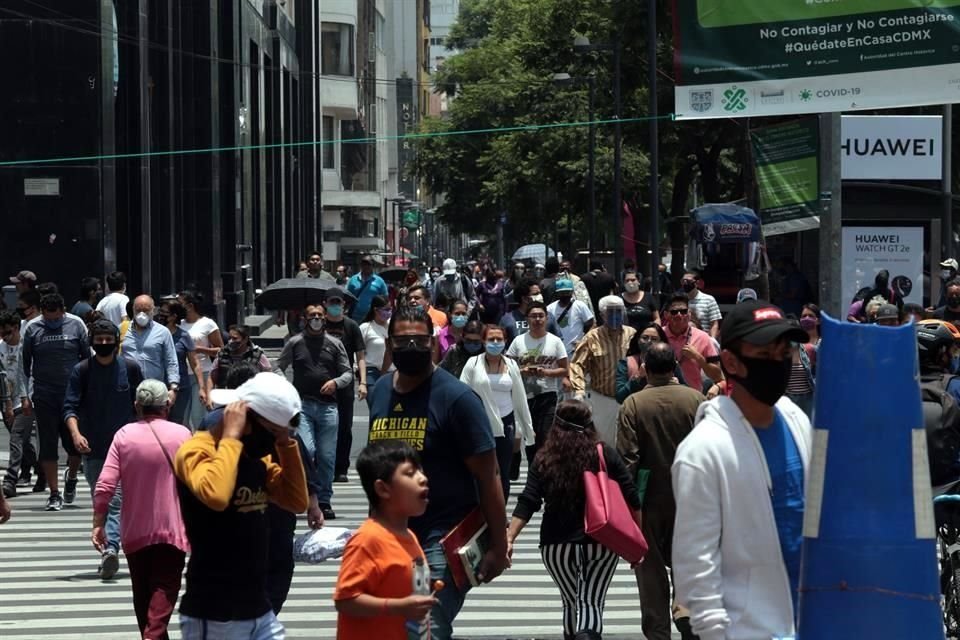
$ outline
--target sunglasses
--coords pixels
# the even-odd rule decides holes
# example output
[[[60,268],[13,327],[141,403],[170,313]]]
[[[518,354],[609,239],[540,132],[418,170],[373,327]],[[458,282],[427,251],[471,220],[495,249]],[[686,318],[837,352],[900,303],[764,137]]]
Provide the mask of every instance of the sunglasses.
[[[679,308],[677,309],[671,309],[669,310],[669,314],[674,316],[681,315],[688,315],[689,311],[687,308]]]
[[[421,334],[415,335],[404,335],[391,337],[391,344],[393,348],[399,350],[413,348],[427,349],[431,346],[432,335]]]

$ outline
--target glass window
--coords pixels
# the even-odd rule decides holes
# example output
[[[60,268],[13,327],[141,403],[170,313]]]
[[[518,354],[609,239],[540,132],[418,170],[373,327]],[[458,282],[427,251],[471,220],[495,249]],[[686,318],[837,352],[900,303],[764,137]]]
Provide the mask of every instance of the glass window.
[[[327,169],[335,169],[334,127],[334,118],[331,116],[322,116],[322,168]]]
[[[321,74],[326,75],[354,76],[353,26],[347,24],[326,22],[322,24],[321,53]]]

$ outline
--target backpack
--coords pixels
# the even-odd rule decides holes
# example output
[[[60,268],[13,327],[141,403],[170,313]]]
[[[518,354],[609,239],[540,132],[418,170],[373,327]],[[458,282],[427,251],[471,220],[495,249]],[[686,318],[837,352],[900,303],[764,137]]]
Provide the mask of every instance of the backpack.
[[[955,481],[960,477],[960,407],[951,393],[946,390],[954,376],[946,374],[936,378],[922,377],[920,386],[928,451],[928,459],[932,485],[939,486]]]

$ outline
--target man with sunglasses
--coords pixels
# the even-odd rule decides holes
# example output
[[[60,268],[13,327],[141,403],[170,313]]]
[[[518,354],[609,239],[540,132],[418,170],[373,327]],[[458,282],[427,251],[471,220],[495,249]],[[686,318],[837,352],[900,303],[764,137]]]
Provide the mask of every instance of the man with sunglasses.
[[[269,528],[266,512],[270,503],[296,514],[308,508],[308,494],[304,470],[294,434],[303,408],[297,390],[281,376],[270,373],[261,373],[234,390],[220,389],[211,392],[212,403],[226,406],[221,420],[208,431],[199,431],[178,449],[174,463],[181,509],[191,552],[186,574],[186,590],[180,605],[181,635],[186,640],[209,638],[230,638],[283,639],[285,630],[274,615],[267,591]],[[276,455],[279,462],[272,462],[271,455]]]
[[[317,498],[325,520],[332,520],[337,517],[331,506],[338,435],[338,390],[353,386],[353,374],[348,355],[343,343],[325,330],[326,309],[322,304],[307,305],[304,312],[306,323],[303,333],[290,337],[275,365],[281,372],[293,366],[293,384],[302,399],[302,417],[297,431],[304,443],[311,459],[306,462],[315,466],[320,484]]]
[[[703,373],[716,383],[724,379],[719,365],[720,359],[716,348],[709,334],[693,325],[690,320],[689,301],[686,295],[677,294],[669,301],[665,317],[665,331],[669,342],[679,363],[686,384],[700,392],[703,387]]]
[[[431,319],[422,308],[407,306],[398,309],[391,319],[389,340],[396,372],[381,378],[374,387],[371,398],[369,441],[403,440],[420,453],[424,472],[430,479],[429,503],[424,514],[408,522],[424,550],[433,580],[443,580],[443,586],[436,594],[438,602],[431,611],[431,637],[435,640],[450,640],[453,633],[453,622],[462,607],[469,587],[461,590],[453,580],[440,540],[475,508],[479,508],[489,526],[489,549],[482,560],[479,573],[482,582],[488,582],[500,575],[509,565],[507,554],[504,498],[498,471],[493,433],[481,400],[469,387],[444,370],[435,367],[432,362],[435,338]]]

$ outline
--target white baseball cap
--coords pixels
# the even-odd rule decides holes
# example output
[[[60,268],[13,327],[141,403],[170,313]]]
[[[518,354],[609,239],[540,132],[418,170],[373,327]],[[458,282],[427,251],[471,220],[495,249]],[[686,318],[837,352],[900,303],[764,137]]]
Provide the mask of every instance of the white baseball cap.
[[[211,391],[211,400],[214,405],[224,406],[237,401],[245,401],[250,409],[268,421],[276,425],[291,426],[291,422],[303,410],[299,394],[293,385],[280,375],[268,372],[261,372],[236,389],[216,389]]]
[[[449,258],[443,261],[442,270],[444,275],[454,275],[457,271],[457,262],[453,259]]]

